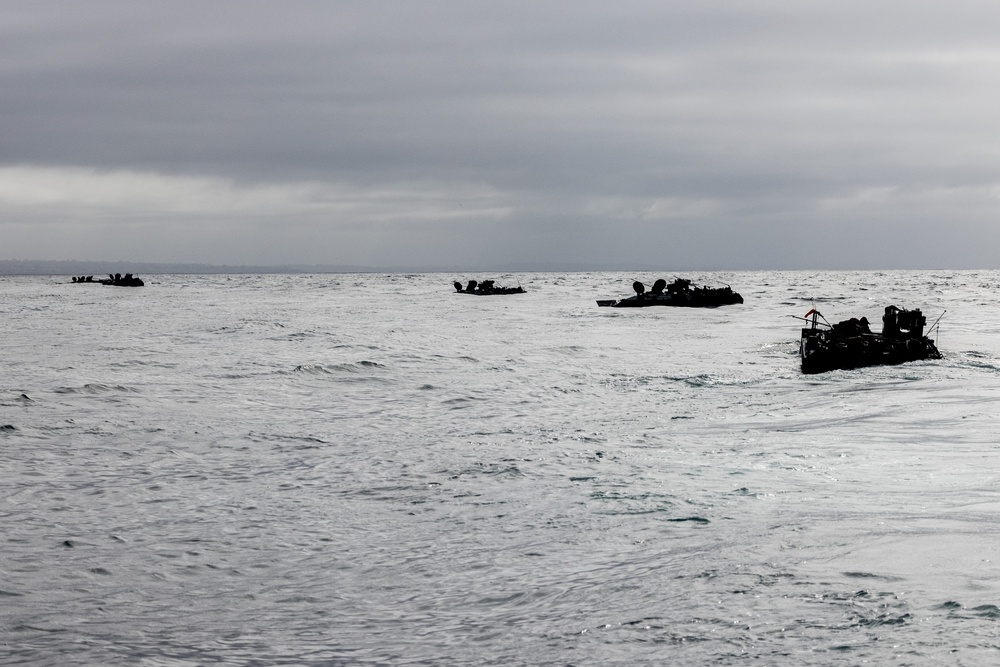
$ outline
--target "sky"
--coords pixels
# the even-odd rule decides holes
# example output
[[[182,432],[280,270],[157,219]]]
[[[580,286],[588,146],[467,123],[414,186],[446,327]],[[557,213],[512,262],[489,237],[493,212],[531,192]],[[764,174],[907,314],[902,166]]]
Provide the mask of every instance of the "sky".
[[[165,2],[0,0],[0,259],[95,260],[275,265],[301,264],[442,270],[460,267],[543,269],[1000,269],[1000,2],[808,0],[676,1],[539,0],[386,2],[375,0]]]

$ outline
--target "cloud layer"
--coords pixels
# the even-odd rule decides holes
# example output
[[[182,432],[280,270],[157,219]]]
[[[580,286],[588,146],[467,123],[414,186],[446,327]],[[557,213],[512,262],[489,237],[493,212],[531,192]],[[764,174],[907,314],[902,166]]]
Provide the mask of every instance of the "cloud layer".
[[[139,261],[356,264],[419,267],[526,265],[691,268],[994,268],[1000,203],[1000,152],[996,147],[1000,47],[994,45],[1000,9],[982,3],[738,2],[485,2],[237,2],[142,4],[97,0],[88,4],[3,3],[0,27],[0,230],[8,257],[50,259],[123,257]]]

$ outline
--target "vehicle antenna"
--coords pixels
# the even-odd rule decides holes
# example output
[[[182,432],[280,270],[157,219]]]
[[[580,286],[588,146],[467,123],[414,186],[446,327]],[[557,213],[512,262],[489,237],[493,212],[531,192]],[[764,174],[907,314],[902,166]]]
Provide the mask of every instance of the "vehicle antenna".
[[[947,310],[944,310],[941,314],[932,324],[928,329],[928,335],[933,331],[937,330],[937,335],[938,337],[940,332],[939,327],[939,322],[943,317]],[[935,339],[935,346],[937,343],[937,336]]]

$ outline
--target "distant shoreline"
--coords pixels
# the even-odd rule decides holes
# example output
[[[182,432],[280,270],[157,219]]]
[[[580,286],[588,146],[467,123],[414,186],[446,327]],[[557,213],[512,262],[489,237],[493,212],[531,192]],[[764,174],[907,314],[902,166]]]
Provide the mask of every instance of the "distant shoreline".
[[[635,266],[568,264],[541,265],[531,264],[498,266],[408,267],[376,267],[356,265],[225,265],[186,263],[162,263],[119,261],[47,260],[0,260],[0,276],[33,275],[95,276],[100,277],[116,273],[140,275],[191,274],[325,274],[368,273],[437,273],[482,276],[527,273],[629,272],[636,273],[658,272],[683,273],[705,273],[771,271],[824,271],[841,272],[864,271],[988,271],[993,269],[892,268],[729,268]]]
[[[543,272],[664,271],[662,267],[635,267],[576,265],[557,265],[543,266],[531,264],[522,265],[461,267],[376,267],[355,265],[225,265],[182,263],[160,263],[117,261],[50,260],[0,260],[0,275],[32,275],[103,276],[116,273],[131,273],[136,275],[181,274],[296,274],[337,273],[441,273],[486,275]],[[673,271],[691,272],[702,271],[721,271],[730,269],[696,269],[674,268]]]
[[[76,276],[85,275],[104,276],[115,273],[125,273],[153,275],[162,274],[220,274],[253,273],[283,274],[294,273],[365,273],[380,272],[380,269],[358,266],[319,266],[297,265],[291,266],[221,265],[182,263],[156,263],[121,261],[43,260],[0,260],[0,275],[67,275]]]

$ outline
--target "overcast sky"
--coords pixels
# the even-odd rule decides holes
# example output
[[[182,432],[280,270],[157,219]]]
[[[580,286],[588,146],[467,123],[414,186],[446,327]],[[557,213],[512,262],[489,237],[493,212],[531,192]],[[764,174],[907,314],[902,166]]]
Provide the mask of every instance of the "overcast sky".
[[[228,264],[347,264],[380,267],[524,266],[692,269],[841,268],[1000,268],[1000,2],[765,0],[755,2],[559,0],[352,1],[62,2],[0,0],[0,259],[87,259]]]

